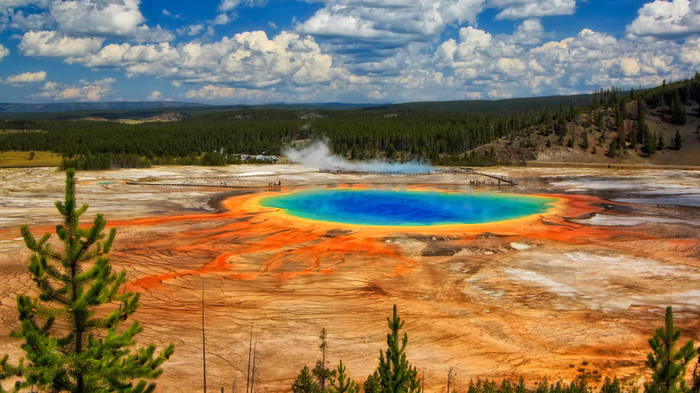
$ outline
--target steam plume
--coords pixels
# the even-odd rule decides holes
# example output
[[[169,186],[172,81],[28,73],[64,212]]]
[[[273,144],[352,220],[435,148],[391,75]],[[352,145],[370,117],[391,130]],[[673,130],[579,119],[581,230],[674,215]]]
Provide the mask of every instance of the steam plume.
[[[420,161],[414,161],[403,163],[395,163],[382,160],[377,160],[354,162],[332,153],[326,141],[314,141],[309,145],[300,149],[289,148],[283,149],[282,154],[288,158],[291,162],[302,164],[309,167],[317,167],[324,170],[335,170],[365,172],[404,173],[426,173],[432,171],[433,167]]]

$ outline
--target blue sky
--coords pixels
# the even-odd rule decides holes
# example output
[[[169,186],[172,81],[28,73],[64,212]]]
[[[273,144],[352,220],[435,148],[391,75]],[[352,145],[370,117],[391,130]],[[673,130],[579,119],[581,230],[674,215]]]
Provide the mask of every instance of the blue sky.
[[[604,87],[637,88],[692,76],[700,67],[700,0],[587,0],[193,0],[0,0],[0,102],[125,101],[169,100],[221,104],[254,104],[274,102],[398,102],[432,100],[484,99],[584,93]]]

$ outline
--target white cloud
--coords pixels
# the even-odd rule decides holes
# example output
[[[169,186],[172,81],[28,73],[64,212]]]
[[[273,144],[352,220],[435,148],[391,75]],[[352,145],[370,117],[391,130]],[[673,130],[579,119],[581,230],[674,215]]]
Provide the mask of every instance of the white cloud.
[[[152,101],[157,101],[161,99],[162,95],[161,91],[155,90],[147,97],[147,100]]]
[[[433,61],[446,78],[450,76],[455,77],[455,86],[468,87],[474,97],[484,97],[527,96],[541,94],[574,94],[612,86],[623,88],[652,85],[660,83],[662,79],[672,80],[690,76],[700,64],[700,39],[681,44],[671,41],[659,41],[645,42],[625,38],[619,39],[607,34],[585,29],[575,36],[548,42],[532,48],[515,44],[522,29],[516,29],[512,36],[492,36],[486,32],[472,27],[460,28],[460,40],[446,40],[434,52]],[[452,89],[443,83],[446,90]]]
[[[177,29],[177,33],[181,35],[185,34],[189,36],[193,36],[201,34],[202,32],[205,28],[204,24],[197,24],[193,25],[190,25]]]
[[[569,15],[575,13],[576,0],[549,0],[545,1],[539,0],[488,0],[487,7],[503,9],[497,14],[496,19],[521,19],[557,15]]]
[[[229,17],[226,13],[221,13],[217,15],[213,22],[216,25],[225,25],[229,23],[231,19]]]
[[[641,69],[639,64],[636,59],[631,58],[627,57],[623,57],[618,60],[619,67],[622,74],[626,76],[633,76],[638,75]]]
[[[35,0],[0,0],[0,8],[6,8],[21,7],[27,5],[38,2]]]
[[[26,15],[22,9],[13,12],[8,9],[8,15],[11,20],[10,27],[21,30],[41,30],[51,23],[50,15],[46,13],[27,13]]]
[[[40,71],[35,73],[27,72],[20,74],[10,76],[5,79],[5,83],[16,84],[31,83],[44,81],[46,78],[46,71]]]
[[[145,24],[145,19],[140,10],[140,0],[52,0],[23,1],[9,0],[14,3],[23,3],[18,6],[33,4],[34,11],[43,11],[26,13],[22,9],[14,11],[7,9],[12,21],[11,26],[21,30],[56,30],[59,34],[76,38],[82,38],[86,36],[93,36],[128,39],[140,42],[156,42],[169,41],[175,38],[173,34],[159,26],[152,27]]]
[[[69,86],[51,82],[46,83],[41,93],[34,95],[35,98],[40,98],[58,101],[98,101],[113,91],[111,85],[115,82],[115,78],[106,78],[90,82],[85,80],[79,81],[78,85]]]
[[[341,46],[354,46],[363,45],[370,47],[391,49],[406,45],[412,42],[427,42],[437,37],[447,25],[456,22],[474,22],[477,15],[482,9],[485,0],[457,0],[415,1],[407,2],[387,0],[366,0],[362,1],[342,0],[328,0],[323,8],[319,9],[312,17],[296,26],[296,30],[302,33],[326,38]]]
[[[281,84],[307,85],[318,83],[326,83],[336,79],[343,81],[349,79],[349,74],[340,68],[333,66],[331,57],[322,53],[318,44],[310,37],[301,37],[295,33],[282,32],[270,40],[263,31],[238,33],[233,38],[223,37],[219,42],[209,43],[192,42],[173,46],[168,43],[133,45],[127,43],[106,45],[99,52],[82,57],[71,58],[67,61],[80,63],[90,67],[108,66],[125,69],[128,75],[143,75],[178,78],[188,82],[233,83],[248,87],[260,87]]]
[[[6,56],[8,56],[10,52],[9,51],[8,49],[1,44],[0,45],[0,61]]]
[[[190,99],[194,98],[208,100],[218,100],[225,99],[231,102],[260,102],[265,97],[266,92],[262,90],[258,90],[215,85],[206,85],[197,90],[190,90],[185,93],[185,97]]]
[[[540,43],[546,34],[542,25],[539,19],[528,19],[518,26],[512,37],[513,41],[521,44],[532,45]]]
[[[100,38],[74,38],[60,35],[54,31],[30,31],[24,34],[18,46],[25,56],[69,57],[72,56],[85,56],[92,52],[99,50],[104,39]]]
[[[700,33],[700,2],[696,0],[692,2],[689,0],[678,0],[666,1],[656,0],[652,2],[645,4],[638,12],[637,18],[626,27],[626,32],[634,36],[676,37]]]
[[[267,0],[221,0],[218,9],[220,12],[217,16],[212,22],[216,25],[224,25],[229,23],[233,19],[228,13],[241,5],[245,5],[251,7],[259,7],[263,6],[267,4]]]
[[[55,2],[52,6],[51,11],[61,31],[69,33],[94,33],[113,34],[119,36],[129,36],[144,22],[144,18],[139,9],[139,0],[126,0],[122,2],[83,0],[81,1],[67,1]]]
[[[224,12],[232,10],[242,4],[247,5],[252,7],[255,6],[263,6],[267,4],[267,0],[221,0],[218,10]]]

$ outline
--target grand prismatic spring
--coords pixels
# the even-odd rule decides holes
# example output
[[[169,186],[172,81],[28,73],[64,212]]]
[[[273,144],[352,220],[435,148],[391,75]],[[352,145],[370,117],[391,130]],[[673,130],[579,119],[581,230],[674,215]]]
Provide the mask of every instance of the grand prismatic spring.
[[[286,391],[303,365],[313,366],[320,355],[317,336],[322,327],[328,329],[328,361],[332,366],[342,359],[350,376],[361,382],[375,369],[379,350],[385,347],[387,317],[396,303],[409,335],[408,359],[424,373],[427,391],[443,392],[448,368],[455,367],[457,388],[463,389],[471,378],[525,378],[530,385],[542,377],[571,379],[583,368],[598,375],[615,375],[637,385],[646,374],[644,363],[652,330],[663,322],[663,307],[673,305],[677,324],[688,338],[700,339],[700,243],[700,175],[693,171],[638,169],[491,168],[491,172],[520,180],[516,187],[471,186],[471,174],[428,173],[411,177],[321,173],[297,165],[213,168],[173,167],[78,173],[78,198],[91,205],[84,220],[103,212],[118,234],[111,256],[116,268],[128,271],[128,289],[141,292],[142,306],[135,316],[146,327],[139,339],[160,345],[174,342],[177,350],[158,381],[158,390],[172,392],[201,392],[201,338],[202,286],[204,290],[208,382],[211,386],[241,389],[245,381],[250,328],[257,339],[256,384],[262,391]],[[34,291],[26,271],[28,255],[17,228],[28,223],[36,235],[52,231],[58,217],[52,202],[62,197],[63,173],[47,168],[33,169],[0,169],[0,267],[4,284],[0,289],[0,336],[5,338],[16,325],[15,295]],[[470,198],[483,199],[495,215],[466,219]],[[0,351],[19,358],[18,343],[3,338]],[[522,204],[514,215],[498,203],[504,202]],[[268,187],[279,180],[283,187]],[[231,188],[206,186],[225,184]]]
[[[371,225],[424,226],[454,224],[477,224],[514,219],[534,214],[544,213],[556,199],[550,198],[490,193],[476,194],[429,192],[413,192],[390,190],[314,190],[264,198],[260,206],[280,208],[288,214],[307,219],[359,225]]]

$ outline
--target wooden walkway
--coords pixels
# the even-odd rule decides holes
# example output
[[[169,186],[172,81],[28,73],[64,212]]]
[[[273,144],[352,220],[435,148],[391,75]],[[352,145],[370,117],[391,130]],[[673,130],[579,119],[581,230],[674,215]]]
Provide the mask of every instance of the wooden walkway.
[[[475,171],[473,171],[469,173],[471,173],[491,178],[498,180],[500,186],[500,182],[507,183],[505,184],[512,185],[517,185],[517,181],[514,179],[509,179],[501,176],[493,175],[481,172]]]
[[[478,171],[468,168],[461,168],[449,170],[438,170],[431,172],[408,172],[404,173],[384,172],[365,173],[357,172],[342,172],[320,171],[294,172],[294,175],[309,173],[343,174],[360,175],[397,176],[397,175],[410,176],[416,176],[436,174],[460,174],[484,176],[498,181],[497,184],[493,183],[489,184],[483,183],[478,183],[484,185],[517,185],[517,180]],[[282,188],[281,186],[273,186],[261,184],[242,184],[230,185],[226,182],[222,182],[218,184],[194,183],[162,182],[147,182],[131,181],[124,184],[131,185],[167,187],[189,187],[212,188],[243,189],[267,189],[278,190]],[[253,174],[249,175],[228,177],[227,179],[232,181],[236,178],[259,178],[277,176],[277,177],[287,175],[285,174]],[[291,184],[295,186],[322,186],[336,183],[336,181],[329,181],[325,182],[317,182],[301,184]],[[191,178],[193,179],[206,179],[208,178]]]

